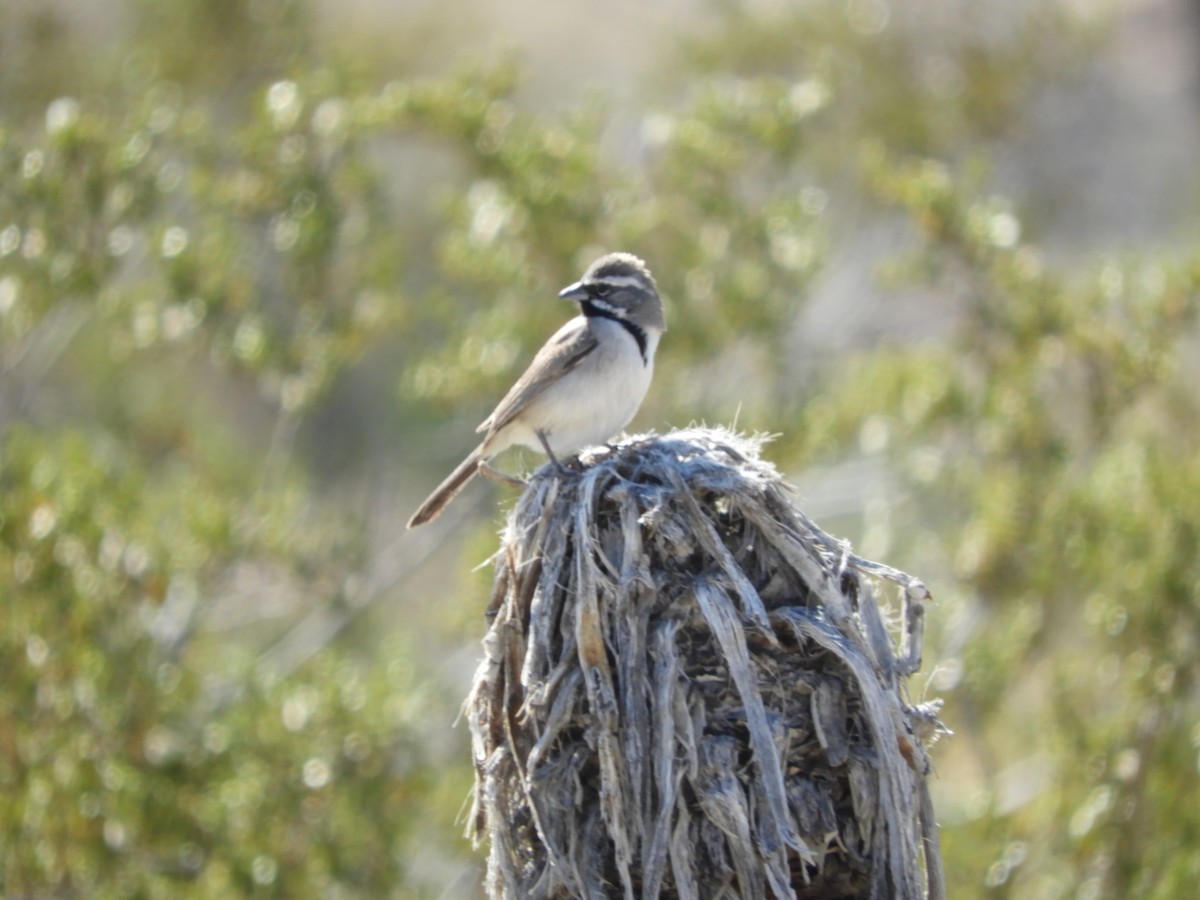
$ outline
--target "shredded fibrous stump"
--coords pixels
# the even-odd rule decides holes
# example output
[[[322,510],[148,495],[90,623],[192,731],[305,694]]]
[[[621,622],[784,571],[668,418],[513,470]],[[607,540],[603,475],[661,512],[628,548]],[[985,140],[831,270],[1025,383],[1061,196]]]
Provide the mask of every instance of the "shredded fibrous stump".
[[[897,898],[944,897],[936,830],[926,781],[931,769],[926,747],[940,729],[937,703],[909,704],[904,682],[920,665],[925,586],[893,568],[858,558],[794,507],[776,469],[759,458],[760,441],[724,431],[693,429],[640,438],[586,454],[569,473],[549,464],[538,471],[507,521],[499,554],[485,652],[467,705],[477,771],[471,832],[489,847],[487,889],[492,898]],[[890,632],[876,600],[877,591],[896,595],[900,613]]]

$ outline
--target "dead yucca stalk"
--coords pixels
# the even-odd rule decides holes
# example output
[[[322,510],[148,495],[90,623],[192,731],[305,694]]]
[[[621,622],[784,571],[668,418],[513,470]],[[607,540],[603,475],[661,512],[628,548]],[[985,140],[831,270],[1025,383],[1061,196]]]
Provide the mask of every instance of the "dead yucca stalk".
[[[857,558],[790,505],[776,470],[758,458],[759,442],[722,431],[696,429],[634,440],[585,459],[577,476],[543,467],[510,515],[500,550],[484,658],[467,705],[477,771],[472,833],[490,842],[488,889],[491,897],[521,898],[938,898],[943,892],[935,827],[925,780],[930,768],[924,744],[939,727],[936,705],[908,706],[902,682],[919,667],[924,585],[901,572]],[[904,613],[898,650],[885,627],[871,587],[878,578],[899,584]]]

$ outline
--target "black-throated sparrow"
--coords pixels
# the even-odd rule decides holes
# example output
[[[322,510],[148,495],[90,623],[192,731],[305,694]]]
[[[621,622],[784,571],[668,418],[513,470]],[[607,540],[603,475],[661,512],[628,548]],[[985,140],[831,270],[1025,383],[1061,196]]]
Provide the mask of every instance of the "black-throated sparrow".
[[[628,253],[610,253],[595,261],[579,281],[562,290],[558,296],[579,302],[582,314],[570,320],[544,345],[523,374],[477,431],[485,433],[484,439],[420,506],[408,522],[409,529],[433,520],[489,458],[512,446],[521,445],[545,451],[553,459],[606,440],[626,426],[637,412],[652,378],[654,354],[665,327],[663,308],[654,279],[643,261]]]

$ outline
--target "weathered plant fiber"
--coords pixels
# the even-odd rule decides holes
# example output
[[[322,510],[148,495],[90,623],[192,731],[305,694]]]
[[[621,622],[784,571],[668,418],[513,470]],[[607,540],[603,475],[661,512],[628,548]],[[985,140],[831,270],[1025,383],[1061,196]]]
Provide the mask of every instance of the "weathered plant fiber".
[[[575,474],[543,466],[510,515],[499,552],[485,653],[468,704],[476,770],[473,836],[490,842],[487,889],[493,898],[910,898],[943,896],[936,832],[925,780],[930,768],[925,745],[939,727],[936,704],[910,706],[903,682],[920,664],[921,617],[928,594],[919,580],[856,557],[791,506],[776,470],[759,459],[759,441],[723,431],[697,429],[635,439],[584,458]],[[881,580],[898,584],[903,610],[898,649],[886,629],[872,589]]]

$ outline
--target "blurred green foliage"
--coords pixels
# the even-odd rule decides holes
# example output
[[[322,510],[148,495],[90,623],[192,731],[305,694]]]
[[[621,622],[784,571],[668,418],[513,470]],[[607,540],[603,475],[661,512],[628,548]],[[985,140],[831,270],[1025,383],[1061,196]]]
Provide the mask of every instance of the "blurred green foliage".
[[[1064,276],[1050,270],[1035,248],[1022,240],[1007,206],[956,183],[942,166],[925,161],[901,164],[879,157],[871,167],[880,194],[910,212],[923,237],[914,267],[961,298],[963,320],[952,345],[860,360],[830,421],[883,409],[902,463],[922,487],[916,517],[937,522],[937,546],[963,587],[976,619],[962,648],[962,681],[949,697],[992,784],[974,797],[950,798],[943,814],[968,819],[948,836],[959,880],[968,862],[996,896],[1185,896],[1200,867],[1196,841],[1200,818],[1191,793],[1200,786],[1200,724],[1196,705],[1200,529],[1195,512],[1200,468],[1200,418],[1189,351],[1200,313],[1200,260],[1105,262],[1096,270]]]
[[[368,474],[365,488],[319,464],[350,392],[380,433],[366,448],[403,466],[394,506],[419,496],[455,450],[434,444],[442,424],[457,446],[565,311],[548,301],[599,249],[628,248],[650,259],[669,303],[669,332],[643,423],[740,416],[742,426],[779,432],[778,461],[794,470],[869,450],[906,483],[911,499],[892,512],[890,562],[918,572],[944,601],[931,615],[948,722],[959,734],[940,749],[945,852],[952,897],[1179,897],[1200,875],[1197,684],[1200,458],[1194,352],[1200,259],[1105,259],[1062,273],[1038,252],[1021,200],[990,193],[985,152],[1007,140],[1035,89],[1070,78],[1098,43],[1096,31],[1050,5],[990,28],[963,3],[921,13],[870,0],[776,5],[725,1],[704,8],[662,59],[646,110],[634,116],[593,95],[551,116],[529,108],[519,64],[501,58],[420,78],[378,66],[296,0],[126,0],[97,40],[47,5],[0,6],[0,580],[0,893],[14,897],[438,896],[476,881],[456,821],[470,775],[463,737],[446,738],[459,698],[432,674],[445,648],[475,638],[486,578],[431,589],[418,567],[428,548],[381,539],[360,498],[387,493]],[[908,249],[881,273],[898,292],[925,291],[951,309],[945,329],[927,339],[797,360],[795,330],[831,247],[864,218],[892,222]],[[482,528],[445,564],[462,571],[488,550]],[[336,623],[306,643],[306,622]],[[400,576],[379,576],[398,555]]]

